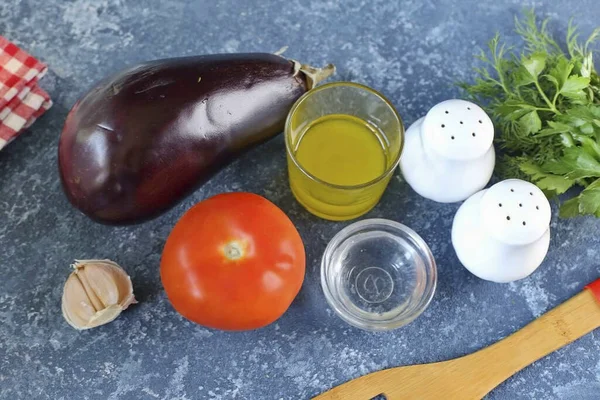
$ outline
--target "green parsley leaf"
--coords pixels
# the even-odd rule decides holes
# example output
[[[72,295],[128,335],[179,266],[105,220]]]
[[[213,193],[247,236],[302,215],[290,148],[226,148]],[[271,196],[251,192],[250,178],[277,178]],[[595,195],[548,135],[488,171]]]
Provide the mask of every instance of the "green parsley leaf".
[[[547,162],[541,168],[554,174],[563,175],[568,179],[578,179],[592,177],[600,177],[600,163],[590,154],[581,147],[572,147],[564,150],[564,155],[561,159]]]
[[[542,76],[551,82],[555,87],[556,91],[560,91],[560,90],[562,86],[561,84],[556,77],[553,76],[548,74],[546,74]]]
[[[567,97],[574,98],[578,98],[585,97],[585,94],[582,90],[590,84],[590,78],[583,77],[579,76],[570,76],[566,81],[560,90],[561,94]]]
[[[555,78],[559,82],[558,88],[560,89],[564,85],[572,71],[574,67],[573,63],[568,60],[564,57],[560,57],[557,61],[554,67],[550,68],[549,75]]]
[[[540,131],[536,136],[539,137],[549,136],[559,134],[567,133],[571,132],[573,128],[569,125],[561,122],[553,121],[547,121],[548,127]]]
[[[600,217],[600,178],[595,181],[586,187],[579,196],[580,212],[584,214],[591,214]]]
[[[526,71],[527,71],[534,80],[537,80],[537,78],[544,69],[545,69],[547,57],[548,57],[546,53],[541,52],[537,52],[528,57],[523,57],[521,62]]]
[[[519,117],[519,122],[523,129],[526,134],[531,134],[540,131],[542,127],[542,123],[538,115],[537,111],[531,111],[526,114],[520,118]]]
[[[600,161],[600,143],[592,138],[584,135],[575,134],[573,136],[581,145],[584,150],[589,154],[596,159]]]
[[[563,176],[546,173],[541,167],[530,162],[525,162],[520,165],[520,169],[532,178],[532,179],[540,189],[551,192],[556,195],[566,192],[571,187],[575,184],[575,180],[568,179]]]
[[[564,202],[561,206],[559,210],[559,216],[562,218],[572,218],[578,216],[580,213],[580,206],[578,197],[574,197]]]

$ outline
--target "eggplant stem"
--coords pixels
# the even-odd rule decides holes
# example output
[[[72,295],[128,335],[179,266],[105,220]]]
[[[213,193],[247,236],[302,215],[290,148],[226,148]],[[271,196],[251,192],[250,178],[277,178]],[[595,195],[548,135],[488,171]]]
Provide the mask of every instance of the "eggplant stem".
[[[315,86],[335,73],[335,67],[333,64],[329,64],[322,68],[316,68],[311,66],[307,64],[302,64],[295,60],[290,60],[294,65],[294,76],[296,76],[301,72],[306,76],[307,86],[307,90],[310,90],[315,87]]]
[[[283,47],[279,49],[279,50],[274,53],[275,55],[279,55],[280,57],[286,50],[287,52],[287,50],[289,46],[283,46]]]

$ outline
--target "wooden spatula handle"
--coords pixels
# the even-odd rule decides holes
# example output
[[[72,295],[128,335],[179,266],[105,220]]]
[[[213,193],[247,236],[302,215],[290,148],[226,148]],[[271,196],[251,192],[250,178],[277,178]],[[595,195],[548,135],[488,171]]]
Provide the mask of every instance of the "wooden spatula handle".
[[[497,343],[475,353],[468,357],[473,364],[475,370],[485,370],[486,381],[491,385],[490,390],[520,370],[543,357],[587,334],[600,326],[600,298],[596,298],[592,289],[598,290],[600,295],[600,279],[583,291],[557,307],[551,310],[520,330]]]
[[[564,303],[548,312],[519,331],[489,347],[467,356],[443,362],[393,368],[372,373],[341,385],[314,398],[320,400],[368,400],[382,392],[390,400],[416,399],[421,400],[432,399],[463,400],[480,399],[499,384],[518,371],[539,359],[590,332],[600,326],[600,279],[589,286],[585,290]]]

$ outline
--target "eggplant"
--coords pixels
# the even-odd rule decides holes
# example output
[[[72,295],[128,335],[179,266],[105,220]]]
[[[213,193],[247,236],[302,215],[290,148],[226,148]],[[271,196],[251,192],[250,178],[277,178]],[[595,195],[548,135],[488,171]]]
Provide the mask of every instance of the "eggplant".
[[[132,67],[102,81],[78,100],[68,114],[59,140],[58,161],[62,187],[71,204],[90,218],[101,223],[118,225],[142,222],[155,217],[170,209],[242,153],[281,132],[287,115],[294,102],[303,94],[335,71],[333,64],[320,69],[283,58],[280,54],[249,53],[245,54],[221,54],[157,60]]]

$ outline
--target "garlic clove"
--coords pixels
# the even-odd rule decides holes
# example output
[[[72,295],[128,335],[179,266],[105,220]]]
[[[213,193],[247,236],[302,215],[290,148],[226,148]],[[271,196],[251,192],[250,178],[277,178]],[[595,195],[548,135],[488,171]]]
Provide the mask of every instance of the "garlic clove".
[[[92,273],[91,269],[95,269],[93,264],[87,265],[85,269],[80,265],[75,264],[75,278],[79,281],[88,297],[90,302],[96,310],[96,311],[104,309],[106,305],[99,297],[106,294],[102,293],[91,287],[93,282],[88,275]],[[91,278],[105,281],[104,276],[96,276]],[[95,275],[101,275],[100,273]]]
[[[92,328],[111,322],[119,316],[123,309],[119,305],[115,304],[97,312],[89,321],[86,329]]]
[[[93,318],[97,310],[92,304],[80,280],[72,274],[64,285],[62,301],[62,309],[63,315],[69,324],[77,329],[81,329],[80,326],[85,326],[89,320]]]
[[[127,276],[121,277],[116,271],[122,271],[115,267],[101,263],[92,263],[86,264],[84,269],[81,264],[76,265],[78,275],[92,299],[92,294],[101,303],[101,307],[96,308],[100,310],[119,303],[119,296],[122,295],[116,282],[122,280],[127,280]]]
[[[62,311],[64,317],[70,325],[77,329],[88,329],[111,322],[125,309],[131,304],[136,303],[130,278],[119,265],[109,260],[77,260],[73,266],[74,270],[68,278],[64,288],[62,302]]]

